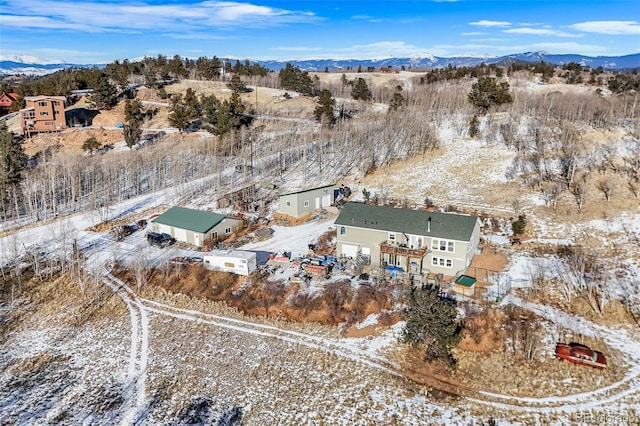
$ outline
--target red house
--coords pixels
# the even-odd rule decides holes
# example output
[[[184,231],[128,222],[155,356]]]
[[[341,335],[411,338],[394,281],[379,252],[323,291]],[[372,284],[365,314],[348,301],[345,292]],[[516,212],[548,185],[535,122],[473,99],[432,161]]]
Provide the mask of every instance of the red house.
[[[13,104],[13,103],[19,99],[19,95],[16,93],[6,93],[4,91],[0,97],[0,108],[5,108],[10,109]]]

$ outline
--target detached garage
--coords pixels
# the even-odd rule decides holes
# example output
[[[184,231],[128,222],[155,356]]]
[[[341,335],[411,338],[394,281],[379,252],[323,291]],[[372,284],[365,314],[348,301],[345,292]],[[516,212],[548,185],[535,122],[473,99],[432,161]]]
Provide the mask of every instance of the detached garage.
[[[173,207],[151,221],[154,232],[165,233],[172,235],[178,241],[185,242],[199,247],[205,245],[205,241],[214,241],[221,240],[233,233],[243,228],[243,220],[239,218],[224,215],[217,213],[197,210],[179,207]]]
[[[324,186],[282,194],[279,197],[279,213],[285,214],[297,218],[304,216],[314,210],[329,207],[335,202],[335,185]]]

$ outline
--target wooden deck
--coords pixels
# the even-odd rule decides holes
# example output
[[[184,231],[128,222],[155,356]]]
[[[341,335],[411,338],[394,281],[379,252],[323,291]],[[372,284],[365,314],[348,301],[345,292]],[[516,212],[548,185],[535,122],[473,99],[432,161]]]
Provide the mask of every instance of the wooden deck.
[[[413,249],[408,247],[398,246],[390,244],[388,242],[384,242],[380,244],[380,254],[390,254],[398,256],[404,256],[416,259],[422,259],[427,253],[428,249],[425,247],[417,249]]]

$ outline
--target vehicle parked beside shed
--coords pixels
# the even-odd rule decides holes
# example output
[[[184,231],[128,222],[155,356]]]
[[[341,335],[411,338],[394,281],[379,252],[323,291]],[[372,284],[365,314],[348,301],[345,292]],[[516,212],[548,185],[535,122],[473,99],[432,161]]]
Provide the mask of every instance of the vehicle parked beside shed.
[[[214,250],[203,256],[204,266],[208,269],[218,271],[234,273],[240,275],[247,276],[257,269],[256,253],[251,251],[233,250],[228,251],[222,250]]]
[[[166,247],[175,243],[176,240],[170,235],[166,233],[147,232],[146,237],[149,245],[156,246],[162,248]]]

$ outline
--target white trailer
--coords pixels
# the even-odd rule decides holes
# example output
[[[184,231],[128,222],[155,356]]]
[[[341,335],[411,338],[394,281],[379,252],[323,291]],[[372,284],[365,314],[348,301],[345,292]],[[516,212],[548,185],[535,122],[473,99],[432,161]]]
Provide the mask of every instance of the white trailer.
[[[227,251],[223,250],[213,250],[203,256],[203,262],[205,267],[212,270],[235,273],[236,274],[247,276],[257,269],[256,253],[248,251],[236,250],[231,250]]]

